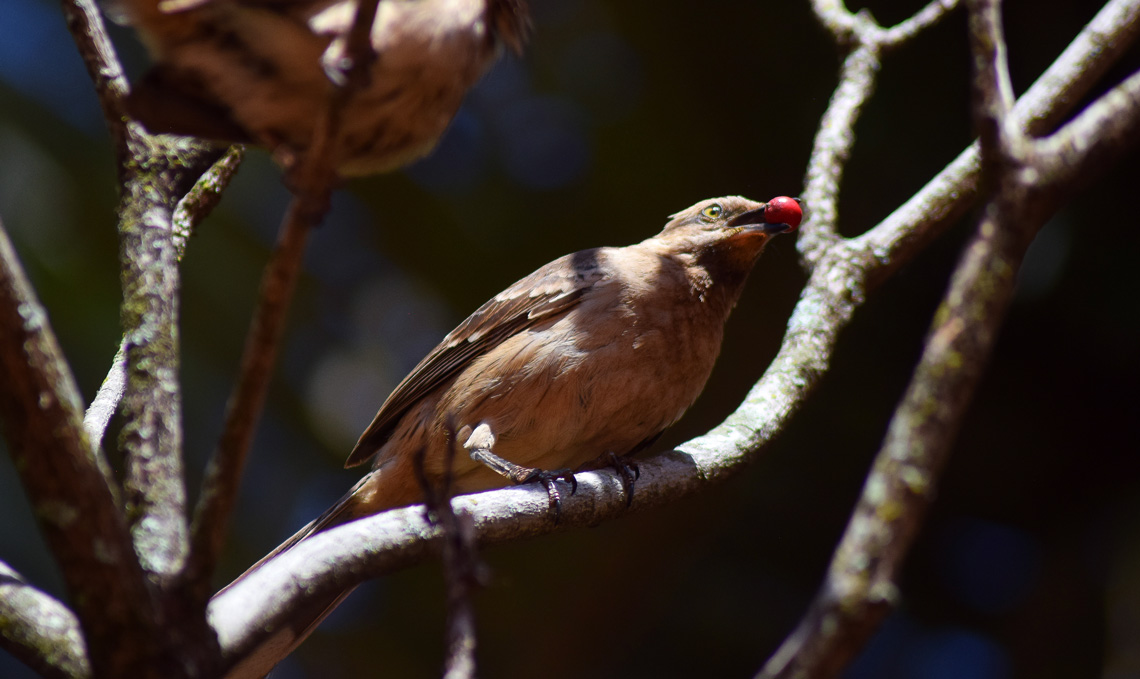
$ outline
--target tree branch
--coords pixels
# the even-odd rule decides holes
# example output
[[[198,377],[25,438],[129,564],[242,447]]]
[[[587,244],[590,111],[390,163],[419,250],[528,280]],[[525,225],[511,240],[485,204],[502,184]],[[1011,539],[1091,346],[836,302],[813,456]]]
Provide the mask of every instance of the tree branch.
[[[987,163],[993,163],[994,176],[1001,172],[1000,165],[1006,162],[1016,162],[1015,157],[1021,155],[1025,136],[1020,128],[1007,124],[1014,100],[1008,69],[1006,49],[1001,25],[1000,6],[996,0],[967,0],[969,11],[969,33],[974,76],[972,81],[974,122],[977,129],[984,173],[987,169]]]
[[[1012,111],[1013,123],[1031,135],[1040,135],[1054,129],[1135,41],[1140,31],[1140,0],[1110,0],[1080,32],[1063,52],[1018,100]],[[979,148],[975,142],[910,199],[870,231],[848,242],[849,246],[864,249],[878,264],[869,281],[873,285],[890,275],[900,263],[911,260],[910,252],[922,249],[966,212],[976,198],[978,175],[980,171]]]
[[[854,125],[864,105],[874,91],[877,73],[881,64],[878,49],[874,46],[860,45],[849,53],[844,60],[839,83],[823,116],[814,143],[805,178],[804,201],[808,209],[809,223],[804,225],[797,241],[797,247],[808,266],[816,265],[823,252],[838,241],[838,202],[842,175],[854,143]]]
[[[94,84],[120,163],[125,161],[127,133],[124,99],[129,88],[125,75],[106,32],[102,16],[94,0],[63,0],[61,6],[68,28],[76,43],[80,55]]]
[[[228,406],[223,432],[216,451],[207,468],[201,496],[197,504],[193,523],[191,555],[187,565],[186,580],[194,600],[204,602],[208,596],[211,576],[222,548],[255,428],[264,404],[270,378],[280,343],[288,308],[301,266],[307,235],[314,224],[313,215],[301,198],[295,198],[289,207],[277,245],[263,277],[258,303],[245,344],[238,380]]]
[[[126,344],[125,338],[120,343],[109,370],[84,415],[84,426],[88,439],[96,450],[101,446],[106,430],[117,409],[125,390],[127,373]],[[113,478],[107,478],[108,485],[119,495],[118,482]],[[117,499],[117,504],[121,504],[121,499]]]
[[[109,474],[89,445],[82,426],[80,399],[75,383],[47,321],[47,315],[33,293],[5,231],[0,224],[0,356],[6,387],[0,391],[0,412],[12,457],[45,538],[58,563],[90,648],[92,669],[104,676],[144,676],[146,643],[124,650],[121,640],[153,638],[155,621],[149,605],[150,594],[132,550],[129,534],[104,478]]]
[[[189,238],[193,235],[195,230],[214,209],[220,201],[223,193],[238,170],[245,155],[245,147],[238,145],[233,145],[208,170],[200,176],[192,188],[178,202],[172,216],[174,245],[177,258],[180,262],[185,253]]]
[[[838,84],[820,123],[806,173],[803,197],[809,210],[810,226],[806,224],[796,245],[809,266],[816,265],[823,251],[837,242],[838,203],[842,174],[854,143],[854,127],[865,103],[873,93],[883,50],[896,47],[913,38],[922,30],[936,23],[957,4],[957,0],[934,0],[916,15],[892,28],[883,30],[867,11],[851,14],[839,0],[813,0],[812,6],[817,18],[839,44],[851,48],[844,60]]]
[[[179,274],[177,263],[181,251],[174,239],[173,214],[183,197],[226,150],[210,144],[185,138],[152,136],[127,118],[123,102],[127,85],[97,9],[90,0],[65,0],[64,9],[81,53],[94,80],[115,145],[121,189],[119,219],[123,296],[121,311],[124,334],[121,349],[97,397],[88,422],[93,440],[99,440],[118,405],[125,419],[119,444],[125,461],[123,492],[135,556],[159,587],[156,592],[138,592],[120,605],[142,607],[155,627],[143,633],[87,638],[97,675],[102,655],[121,655],[120,665],[148,654],[151,660],[133,673],[111,672],[112,676],[165,676],[208,675],[217,658],[216,640],[206,622],[203,607],[188,609],[177,591],[164,586],[181,575],[189,544],[182,448],[178,321]],[[237,156],[230,155],[205,181],[226,182],[236,167]],[[217,199],[206,198],[197,214],[203,216]],[[110,490],[116,486],[108,473],[105,482]]]
[[[1037,155],[1042,181],[1062,183],[1095,177],[1098,169],[1112,163],[1135,142],[1140,121],[1140,72],[1137,72],[1102,96],[1055,134],[1037,141],[1032,150]]]
[[[53,597],[29,584],[22,576],[5,563],[0,562],[0,645],[46,679],[73,679],[92,676],[78,620],[70,609]]]
[[[167,580],[181,572],[189,545],[181,429],[180,346],[178,332],[180,281],[172,218],[177,203],[197,178],[221,155],[221,151],[190,140],[144,136],[131,129],[128,136],[129,158],[125,167],[120,213],[120,253],[123,293],[121,312],[127,373],[120,407],[124,421],[119,443],[125,459],[124,494],[135,547],[145,569]]]
[[[1118,155],[1140,136],[1139,76],[1130,78],[1055,136],[1072,137],[1067,130],[1078,127],[1082,145],[1051,144],[1066,156],[1063,163],[1026,150],[1028,145],[1013,114],[997,0],[969,0],[971,39],[975,68],[975,115],[982,133],[983,164],[991,189],[973,240],[966,248],[933,323],[921,361],[892,420],[858,504],[830,566],[826,580],[803,620],[758,675],[762,677],[837,677],[863,646],[899,599],[896,582],[903,561],[934,498],[939,477],[994,344],[1013,293],[1017,272],[1033,236],[1062,201],[1076,189],[1077,171],[1048,176],[1044,169],[1070,163],[1091,172],[1089,156],[1103,161],[1109,147]],[[1085,119],[1116,123],[1096,127]],[[1095,169],[1102,170],[1108,165],[1099,161]]]
[[[177,260],[181,262],[189,239],[197,227],[213,210],[238,169],[244,156],[244,147],[233,146],[201,176],[190,191],[179,200],[171,218],[173,229],[173,243]],[[113,360],[108,373],[87,410],[84,421],[89,439],[96,448],[101,443],[107,427],[117,409],[125,391],[127,377],[126,342],[124,338]]]
[[[128,122],[123,102],[128,86],[97,7],[89,0],[64,0],[63,7],[70,28],[94,82],[115,146],[122,189],[119,219],[124,298],[121,313],[125,336],[110,372],[93,403],[95,407],[86,423],[94,441],[99,441],[117,405],[122,407],[124,425],[120,442],[126,464],[123,489],[135,548],[146,570],[166,579],[181,571],[188,543],[182,452],[177,301],[179,288],[176,250],[173,243],[172,213],[181,198],[223,151],[200,141],[149,136],[136,124]],[[116,488],[108,474],[107,483]]]
[[[439,487],[434,487],[428,477],[424,467],[425,449],[418,450],[414,459],[414,471],[422,491],[429,518],[441,531],[441,556],[444,577],[446,605],[444,679],[472,679],[477,676],[475,652],[477,641],[472,590],[481,583],[482,566],[475,547],[474,524],[468,514],[456,514],[452,506],[452,471],[457,448],[454,419],[447,421],[448,445],[448,457]]]

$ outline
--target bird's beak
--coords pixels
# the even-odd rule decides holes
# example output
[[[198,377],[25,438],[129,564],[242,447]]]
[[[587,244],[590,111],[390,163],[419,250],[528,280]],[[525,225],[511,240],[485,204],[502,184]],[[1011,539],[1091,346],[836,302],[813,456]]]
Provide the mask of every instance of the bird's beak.
[[[769,236],[788,232],[794,230],[791,225],[784,223],[768,223],[765,219],[765,207],[755,209],[745,212],[735,217],[727,223],[729,227],[750,227],[748,231],[761,232]]]

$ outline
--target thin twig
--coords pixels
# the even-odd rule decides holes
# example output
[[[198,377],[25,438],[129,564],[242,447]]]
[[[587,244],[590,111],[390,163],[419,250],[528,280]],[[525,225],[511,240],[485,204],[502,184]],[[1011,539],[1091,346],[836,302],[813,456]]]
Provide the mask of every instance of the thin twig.
[[[848,10],[842,0],[811,0],[811,7],[821,25],[830,32],[837,45],[852,48],[856,45],[872,47],[877,50],[886,50],[901,46],[929,27],[939,22],[946,14],[957,6],[959,0],[932,0],[924,7],[909,18],[890,28],[880,26],[866,8],[854,13]]]
[[[837,43],[849,50],[844,60],[838,85],[820,123],[805,176],[804,198],[809,210],[809,222],[801,231],[796,245],[808,267],[815,266],[825,250],[837,242],[838,203],[842,175],[854,143],[854,128],[863,106],[874,92],[883,50],[897,47],[917,36],[920,31],[936,23],[957,4],[956,0],[934,0],[914,16],[890,29],[881,28],[868,12],[851,13],[837,0],[813,0],[812,7],[820,23],[831,32]]]
[[[1014,100],[1008,69],[1006,50],[1001,28],[1000,7],[996,1],[966,0],[969,7],[969,33],[974,76],[972,80],[974,122],[978,133],[984,173],[987,169],[987,163],[1015,162],[1014,158],[1006,157],[1021,145],[1024,135],[1018,127],[1009,123]],[[1001,168],[995,167],[993,174],[995,179]]]
[[[925,7],[906,20],[885,30],[880,39],[882,46],[886,49],[901,46],[921,32],[939,22],[948,13],[957,7],[959,0],[931,0]]]
[[[210,593],[210,579],[221,551],[255,429],[263,408],[272,371],[279,348],[289,305],[299,273],[308,234],[323,218],[327,211],[332,189],[337,180],[331,155],[341,110],[356,88],[366,83],[372,50],[369,38],[379,0],[359,3],[349,35],[348,49],[349,67],[343,87],[331,87],[328,101],[314,125],[314,137],[307,153],[289,172],[289,180],[295,194],[284,219],[277,246],[264,274],[259,299],[247,337],[238,379],[229,402],[222,435],[207,470],[200,499],[195,509],[191,541],[191,552],[186,572],[185,583],[193,600],[204,607]]]
[[[219,203],[224,192],[240,166],[245,154],[245,147],[235,144],[229,148],[224,155],[213,164],[208,171],[200,176],[192,189],[179,200],[172,216],[174,247],[178,261],[182,260],[189,239],[197,228]]]
[[[101,444],[107,428],[119,405],[125,390],[127,374],[126,343],[125,337],[121,342],[107,374],[86,411],[84,418],[84,428],[93,447],[98,448]],[[111,478],[108,485],[117,489],[118,484]]]
[[[95,87],[112,140],[120,168],[128,155],[127,146],[128,131],[126,127],[123,100],[128,90],[127,80],[107,35],[101,12],[93,0],[63,0],[61,5],[66,24]],[[103,457],[99,443],[121,395],[125,379],[125,358],[121,375],[107,376],[111,383],[108,388],[119,392],[113,407],[108,412],[105,398],[88,431],[93,453],[98,459],[97,464],[104,473],[104,482],[113,494],[117,505],[121,506],[121,493],[110,467]],[[113,372],[119,364],[118,353],[112,365]],[[96,436],[92,436],[99,421],[103,422]],[[125,350],[120,346],[120,354]]]
[[[304,207],[300,198],[295,198],[289,208],[274,252],[263,277],[258,303],[246,341],[238,380],[228,406],[222,437],[207,469],[201,497],[197,503],[192,529],[191,553],[186,570],[187,583],[195,590],[194,598],[203,602],[208,595],[209,580],[222,547],[253,434],[265,400],[269,380],[279,348],[288,308],[300,270],[307,236],[313,225],[312,212]]]
[[[124,100],[129,88],[125,75],[107,34],[102,15],[94,0],[63,0],[61,4],[68,28],[77,44],[78,50],[92,80],[104,114],[120,164],[126,160],[126,140],[128,135]]]
[[[854,125],[860,114],[863,106],[873,93],[880,63],[878,50],[869,46],[859,46],[848,54],[843,64],[840,80],[820,123],[805,177],[805,186],[802,196],[809,210],[809,224],[805,224],[797,241],[797,248],[809,266],[817,263],[821,253],[837,242],[838,202],[842,174],[854,144]]]
[[[426,449],[419,450],[414,458],[414,471],[423,491],[429,518],[439,525],[442,535],[441,556],[446,590],[446,652],[443,679],[470,679],[476,675],[476,638],[474,609],[471,597],[472,589],[481,582],[482,568],[476,553],[473,522],[468,514],[455,512],[452,506],[452,471],[457,448],[454,419],[447,421],[448,445],[448,456],[439,488],[434,487],[427,476],[424,464]]]

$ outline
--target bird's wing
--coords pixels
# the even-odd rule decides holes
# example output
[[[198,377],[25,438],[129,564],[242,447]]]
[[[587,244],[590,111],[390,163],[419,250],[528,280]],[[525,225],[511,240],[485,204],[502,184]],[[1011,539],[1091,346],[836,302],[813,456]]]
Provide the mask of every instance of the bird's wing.
[[[380,408],[373,421],[361,436],[346,462],[346,468],[364,463],[385,443],[403,414],[415,403],[439,387],[467,366],[471,361],[515,334],[539,322],[565,314],[577,304],[586,292],[605,275],[599,264],[599,248],[572,254],[551,262],[508,288],[484,304],[443,339],[439,345],[420,362],[396,388]]]

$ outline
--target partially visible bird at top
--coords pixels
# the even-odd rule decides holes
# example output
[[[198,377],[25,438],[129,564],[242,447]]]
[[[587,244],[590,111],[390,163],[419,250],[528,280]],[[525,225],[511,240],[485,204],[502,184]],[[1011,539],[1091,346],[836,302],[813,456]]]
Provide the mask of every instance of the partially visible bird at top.
[[[110,0],[109,13],[136,27],[156,63],[133,87],[127,99],[127,111],[152,133],[171,133],[233,143],[252,143],[269,149],[277,162],[288,170],[310,147],[318,114],[327,103],[345,53],[346,37],[356,14],[356,0]],[[368,83],[344,104],[331,148],[332,165],[340,176],[358,176],[393,170],[430,153],[450,123],[468,91],[506,47],[520,55],[531,25],[526,0],[380,0],[370,38],[376,55],[370,67]]]

